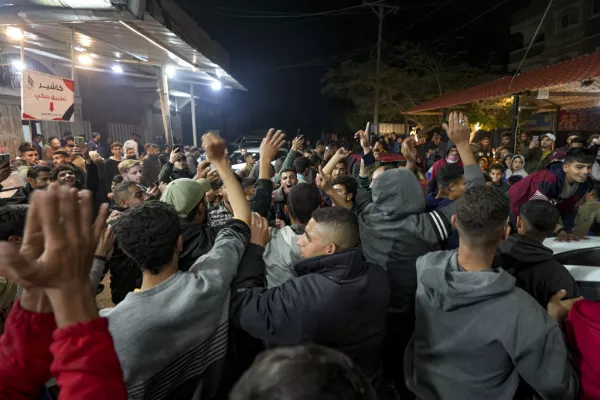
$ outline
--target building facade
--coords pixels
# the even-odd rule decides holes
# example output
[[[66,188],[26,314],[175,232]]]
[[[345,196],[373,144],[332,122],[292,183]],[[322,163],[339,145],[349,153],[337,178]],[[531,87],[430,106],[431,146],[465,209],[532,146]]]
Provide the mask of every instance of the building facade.
[[[514,72],[523,60],[521,71],[525,71],[567,60],[600,50],[600,0],[555,0],[549,10],[538,34],[534,40],[534,36],[550,0],[530,0],[530,4],[513,15],[511,33],[523,39],[521,48],[510,53],[509,70]],[[533,39],[533,44],[524,60],[526,51]]]

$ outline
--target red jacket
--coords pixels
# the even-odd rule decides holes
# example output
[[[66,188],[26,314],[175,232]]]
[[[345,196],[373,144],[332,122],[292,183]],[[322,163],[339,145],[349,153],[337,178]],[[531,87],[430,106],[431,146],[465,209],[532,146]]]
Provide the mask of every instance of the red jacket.
[[[575,303],[568,316],[565,326],[566,335],[574,357],[575,365],[578,370],[580,378],[580,384],[582,395],[579,400],[596,400],[600,399],[600,303],[587,300],[582,300]]]
[[[107,399],[114,400],[127,399],[127,394],[119,361],[116,355],[112,338],[108,330],[108,321],[102,317],[57,330],[53,314],[38,314],[24,310],[17,300],[6,322],[4,335],[0,339],[0,400],[23,400],[39,399],[45,383],[52,376],[56,377],[60,390],[60,399],[77,400],[101,400]]]
[[[570,233],[573,229],[579,201],[585,196],[588,191],[589,183],[585,182],[579,185],[575,193],[570,197],[566,199],[559,198],[566,178],[562,162],[553,162],[547,166],[544,170],[533,173],[511,186],[509,190],[510,204],[511,211],[515,217],[519,216],[521,206],[528,201],[536,199],[546,200],[555,204],[560,213],[565,230]]]

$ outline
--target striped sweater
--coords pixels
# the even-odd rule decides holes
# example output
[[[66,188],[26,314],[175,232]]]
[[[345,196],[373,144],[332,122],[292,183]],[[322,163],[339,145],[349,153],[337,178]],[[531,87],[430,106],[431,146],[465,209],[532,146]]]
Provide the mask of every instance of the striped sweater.
[[[113,309],[103,310],[100,314],[109,318],[109,326],[123,371],[129,399],[159,400],[166,399],[208,399],[216,397],[218,388],[222,378],[228,342],[228,310],[231,284],[250,237],[249,226],[238,220],[233,220],[221,230],[211,251],[199,258],[187,272],[180,271],[154,288],[130,294]]]

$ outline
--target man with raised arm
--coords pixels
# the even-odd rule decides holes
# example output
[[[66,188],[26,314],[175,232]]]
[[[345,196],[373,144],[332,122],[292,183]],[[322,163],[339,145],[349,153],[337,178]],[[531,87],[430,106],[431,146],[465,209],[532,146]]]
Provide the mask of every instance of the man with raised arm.
[[[203,148],[228,189],[234,219],[219,231],[212,249],[198,258],[188,271],[179,271],[178,266],[182,244],[180,216],[198,212],[197,205],[185,201],[174,206],[159,201],[150,201],[123,213],[113,225],[120,248],[142,271],[143,279],[140,291],[130,293],[115,308],[101,311],[109,320],[109,324],[123,371],[129,399],[157,399],[169,399],[214,398],[217,394],[224,370],[227,347],[230,287],[250,237],[250,206],[226,158],[224,140],[208,133],[203,139]],[[180,179],[169,184],[165,192],[172,191],[176,185],[198,185],[198,191],[202,191],[201,184],[195,181]]]

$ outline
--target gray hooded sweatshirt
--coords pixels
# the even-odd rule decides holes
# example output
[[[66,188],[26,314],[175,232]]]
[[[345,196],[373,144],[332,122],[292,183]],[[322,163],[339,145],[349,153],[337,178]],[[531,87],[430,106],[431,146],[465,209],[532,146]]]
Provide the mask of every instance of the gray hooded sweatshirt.
[[[515,286],[515,278],[502,269],[477,272],[466,272],[459,268],[456,251],[429,253],[417,261],[418,286],[416,300],[416,323],[415,332],[406,350],[404,361],[405,380],[408,387],[422,400],[437,399],[477,400],[482,399],[513,399],[522,378],[543,399],[575,399],[578,395],[578,380],[568,356],[560,327],[530,295]]]

